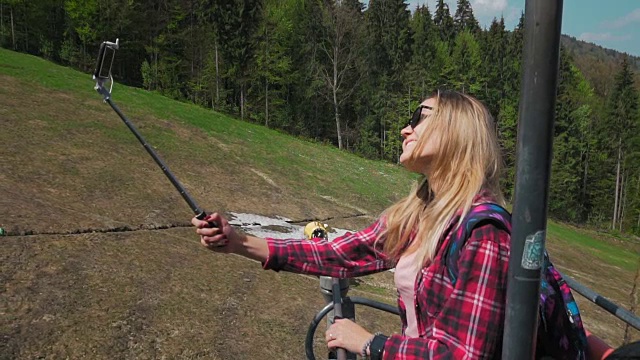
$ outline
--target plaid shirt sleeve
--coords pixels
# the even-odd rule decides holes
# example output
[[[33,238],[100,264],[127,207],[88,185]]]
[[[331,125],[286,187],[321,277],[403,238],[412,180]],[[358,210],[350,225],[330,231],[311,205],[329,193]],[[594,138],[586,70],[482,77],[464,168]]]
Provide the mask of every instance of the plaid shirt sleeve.
[[[510,247],[510,237],[508,233],[490,225],[485,225],[473,230],[459,256],[459,276],[454,287],[449,279],[445,265],[432,264],[426,271],[433,271],[431,284],[438,283],[444,291],[426,289],[416,294],[419,316],[428,320],[424,332],[419,338],[410,338],[400,335],[392,335],[385,344],[384,359],[488,359],[497,358],[501,352],[501,348],[506,298],[506,288]]]
[[[377,241],[384,229],[384,221],[380,219],[369,227],[356,233],[348,233],[331,241],[319,238],[311,240],[303,239],[280,239],[266,238],[269,249],[269,257],[262,267],[278,271],[282,270],[299,273],[344,278],[361,276],[389,269],[393,266],[382,252],[382,241]]]

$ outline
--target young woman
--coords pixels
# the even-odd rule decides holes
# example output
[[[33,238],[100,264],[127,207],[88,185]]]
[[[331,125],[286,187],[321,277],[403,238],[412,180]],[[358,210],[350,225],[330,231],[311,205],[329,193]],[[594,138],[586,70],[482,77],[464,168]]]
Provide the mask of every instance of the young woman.
[[[264,239],[236,232],[222,215],[212,214],[207,220],[218,224],[218,228],[207,228],[207,222],[193,219],[203,245],[216,252],[240,254],[262,262],[265,269],[279,270],[344,278],[364,275],[396,267],[395,282],[399,293],[398,304],[401,311],[402,333],[389,336],[372,332],[347,319],[338,319],[325,333],[329,348],[338,347],[376,359],[479,359],[491,359],[500,356],[503,331],[510,239],[509,233],[489,223],[474,228],[459,255],[457,280],[453,282],[442,259],[449,237],[473,205],[487,202],[504,205],[499,185],[501,159],[493,121],[485,106],[471,96],[451,91],[440,91],[423,102],[416,110],[410,122],[401,132],[404,139],[400,161],[408,170],[423,174],[424,178],[407,196],[387,209],[373,225],[356,233],[349,233],[330,242],[320,239],[312,241]]]

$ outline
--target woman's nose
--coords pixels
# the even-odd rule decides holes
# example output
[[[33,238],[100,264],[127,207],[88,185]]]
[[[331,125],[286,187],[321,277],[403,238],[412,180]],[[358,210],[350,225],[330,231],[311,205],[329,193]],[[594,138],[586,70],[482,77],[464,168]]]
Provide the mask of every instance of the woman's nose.
[[[410,125],[406,125],[405,127],[401,129],[401,135],[402,137],[406,137],[413,132],[413,130]]]

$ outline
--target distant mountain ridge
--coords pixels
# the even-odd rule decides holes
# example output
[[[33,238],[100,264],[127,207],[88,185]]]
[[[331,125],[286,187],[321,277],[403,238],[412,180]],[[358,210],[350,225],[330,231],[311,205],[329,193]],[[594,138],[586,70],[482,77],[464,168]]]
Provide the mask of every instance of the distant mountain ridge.
[[[579,40],[574,37],[566,35],[561,35],[561,43],[564,47],[572,56],[577,66],[594,87],[597,94],[603,96],[607,96],[614,85],[612,80],[619,69],[620,64],[624,56],[627,56],[632,70],[635,74],[635,85],[640,90],[640,57],[627,54],[616,50],[610,49],[591,43]]]

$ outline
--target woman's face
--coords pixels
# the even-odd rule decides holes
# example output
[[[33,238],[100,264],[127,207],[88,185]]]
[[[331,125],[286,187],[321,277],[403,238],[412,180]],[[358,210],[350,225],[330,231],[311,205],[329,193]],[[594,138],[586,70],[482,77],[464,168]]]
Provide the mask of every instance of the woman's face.
[[[432,97],[422,102],[423,106],[420,121],[415,126],[408,125],[400,131],[403,138],[402,149],[403,151],[400,157],[400,161],[408,170],[421,173],[427,175],[426,173],[432,158],[435,155],[440,143],[440,137],[433,133],[427,134],[426,143],[421,148],[417,148],[418,140],[426,129],[430,120],[430,115],[433,114],[436,100]],[[417,152],[412,160],[411,159],[413,152]]]

